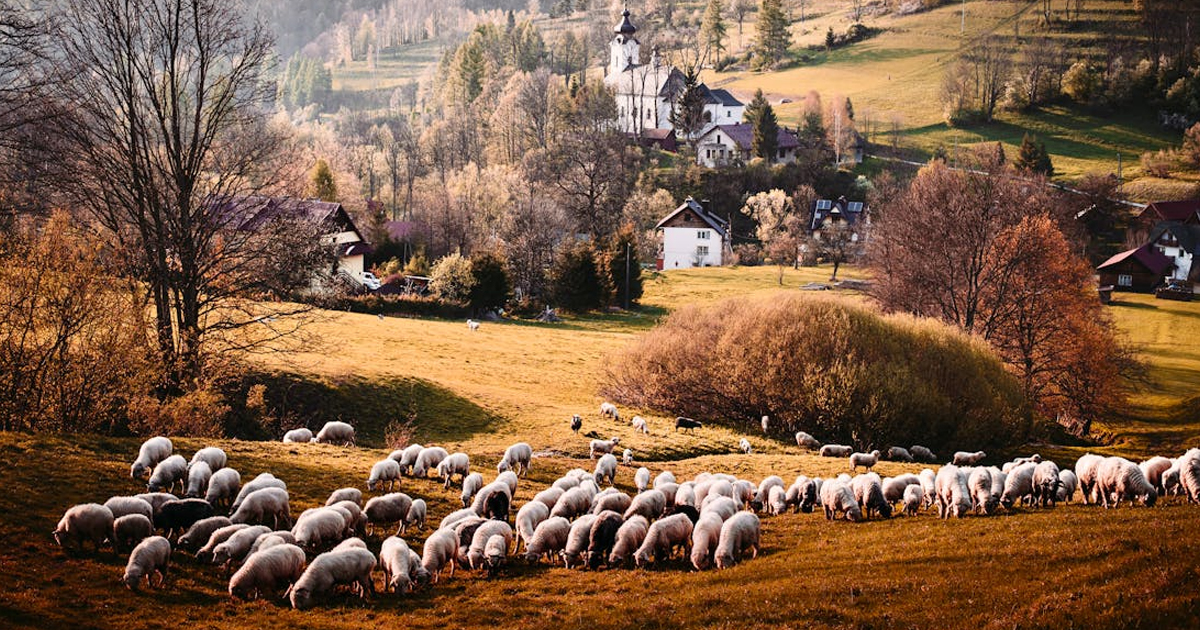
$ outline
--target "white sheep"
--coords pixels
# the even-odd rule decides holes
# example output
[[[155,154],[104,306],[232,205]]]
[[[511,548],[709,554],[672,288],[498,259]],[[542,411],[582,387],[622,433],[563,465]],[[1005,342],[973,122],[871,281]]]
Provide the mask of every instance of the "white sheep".
[[[217,545],[212,551],[211,562],[216,565],[224,565],[228,574],[233,567],[238,565],[246,558],[257,539],[272,532],[269,527],[258,525],[236,531],[223,542]]]
[[[675,496],[674,506],[689,506],[694,508],[698,507],[696,503],[695,482],[688,481],[678,485]]]
[[[177,482],[181,490],[185,489],[187,470],[187,462],[181,455],[172,455],[156,465],[147,484],[147,492],[171,491]]]
[[[647,467],[639,467],[634,476],[635,486],[639,493],[649,488],[651,479],[650,478],[651,473]]]
[[[1179,485],[1187,495],[1189,503],[1200,503],[1200,450],[1191,449],[1178,459],[1178,471]]]
[[[777,516],[786,512],[788,504],[786,498],[786,491],[780,486],[774,486],[770,489],[767,504],[767,509],[769,514],[773,516]]]
[[[874,450],[869,453],[858,452],[852,453],[849,457],[849,462],[853,471],[860,466],[864,467],[868,471],[878,463],[880,456],[880,451]]]
[[[125,585],[132,590],[137,590],[143,577],[145,577],[150,588],[154,588],[153,576],[156,572],[160,577],[158,587],[162,588],[166,580],[171,552],[171,545],[166,538],[159,536],[153,536],[145,539],[134,548],[129,557],[122,580]]]
[[[326,501],[325,506],[330,506],[343,501],[350,501],[361,507],[363,503],[363,495],[360,489],[352,487],[341,488],[332,492]]]
[[[1157,491],[1144,477],[1140,468],[1134,463],[1119,457],[1107,457],[1097,466],[1097,482],[1100,492],[1101,504],[1106,508],[1116,508],[1122,500],[1128,500],[1132,504],[1139,499],[1148,507],[1153,507],[1157,499]]]
[[[426,447],[420,451],[413,465],[413,476],[419,478],[426,478],[431,471],[436,472],[437,467],[449,454],[443,447]]]
[[[1099,502],[1095,493],[1097,478],[1097,468],[1103,457],[1087,453],[1078,459],[1074,468],[1075,473],[1079,481],[1080,488],[1085,505]]]
[[[209,481],[207,490],[204,499],[215,507],[230,505],[239,491],[241,482],[240,474],[236,469],[225,467],[213,473]]]
[[[820,447],[819,455],[823,457],[849,457],[853,452],[853,448],[845,445],[827,444]]]
[[[675,549],[681,549],[687,558],[688,547],[691,542],[693,523],[685,514],[675,514],[653,522],[650,526],[645,538],[642,543],[634,554],[635,566],[642,567],[652,562],[663,562],[673,557]]]
[[[808,513],[812,512],[817,500],[817,490],[816,483],[811,479],[803,475],[799,475],[794,482],[788,489],[785,494],[785,500],[787,504],[793,507],[794,511]]]
[[[169,502],[179,500],[179,497],[173,494],[165,492],[149,492],[133,496],[144,501],[152,506],[155,514],[157,514],[163,505]]]
[[[392,536],[383,541],[378,559],[379,567],[384,571],[384,589],[399,593],[405,593],[412,590],[411,568],[412,551],[402,538]]]
[[[969,452],[958,451],[954,453],[952,460],[952,465],[957,466],[974,466],[980,463],[986,456],[985,451]]]
[[[396,485],[399,481],[401,476],[399,463],[389,458],[386,458],[377,462],[373,465],[367,481],[368,491],[375,491],[378,487],[381,491],[385,483],[389,492],[394,491]]]
[[[413,503],[411,497],[403,493],[390,493],[385,495],[374,497],[367,501],[363,511],[366,517],[369,528],[372,532],[375,526],[396,523],[398,533],[408,515]]]
[[[290,531],[284,530],[276,530],[258,537],[251,546],[247,559],[259,551],[269,549],[276,546],[283,545],[290,545],[297,546],[295,537]]]
[[[467,507],[471,505],[473,497],[484,485],[482,475],[477,472],[469,474],[463,481],[462,486],[462,491],[460,496],[463,507]]]
[[[660,472],[654,479],[652,486],[653,488],[658,489],[664,484],[677,483],[676,477],[670,470]]]
[[[145,478],[158,463],[171,456],[174,447],[168,438],[161,436],[157,436],[144,441],[140,447],[138,456],[131,465],[131,477],[135,479]]]
[[[958,466],[951,464],[942,467],[937,473],[936,482],[939,511],[939,516],[945,520],[951,517],[962,518],[973,509],[970,490],[967,484],[967,477]]]
[[[57,544],[67,550],[69,542],[74,542],[78,550],[82,553],[84,540],[92,542],[97,553],[106,540],[111,536],[115,519],[111,510],[101,504],[90,503],[73,506],[66,511],[58,523],[53,535]]]
[[[114,518],[117,519],[130,514],[141,514],[153,521],[155,513],[154,507],[144,499],[136,496],[118,496],[107,499],[103,505],[110,510]]]
[[[812,450],[821,448],[821,444],[815,437],[808,433],[803,431],[798,431],[795,435],[795,440],[798,447]]]
[[[307,428],[304,427],[290,430],[285,433],[282,439],[282,443],[310,443],[314,438],[312,431]]]
[[[205,447],[195,453],[189,463],[189,467],[201,461],[208,464],[212,472],[218,471],[224,468],[227,464],[227,455],[223,450],[217,447]],[[191,474],[189,469],[189,475]]]
[[[858,522],[863,520],[863,515],[859,504],[855,499],[849,484],[836,480],[830,480],[821,485],[820,495],[822,506],[827,520],[834,520],[840,514],[844,513],[847,520]]]
[[[492,575],[504,565],[507,557],[507,547],[509,543],[503,535],[496,534],[490,537],[485,544],[484,553],[484,565],[490,577]]]
[[[870,517],[874,513],[886,518],[890,518],[892,511],[892,505],[884,498],[881,480],[878,474],[872,472],[857,476],[851,481],[851,489],[863,510],[864,516]]]
[[[524,557],[527,561],[535,562],[544,557],[552,562],[559,552],[565,548],[571,529],[571,524],[567,519],[559,516],[551,516],[537,525],[532,538],[526,544]]]
[[[620,415],[617,407],[613,403],[605,402],[600,404],[600,415],[603,417],[610,417],[615,421],[620,421]]]
[[[971,470],[968,480],[968,487],[976,512],[982,511],[989,515],[994,513],[1000,497],[992,495],[993,483],[991,472],[988,468],[979,467]]]
[[[1032,483],[1032,492],[1035,503],[1043,507],[1048,504],[1053,505],[1056,500],[1060,484],[1060,472],[1058,467],[1053,461],[1043,461],[1035,464],[1035,468]]]
[[[920,508],[924,498],[923,488],[919,484],[915,485],[909,485],[905,487],[903,497],[903,512],[909,516],[915,516]]]
[[[459,546],[458,536],[453,529],[439,529],[429,536],[423,547],[421,565],[432,577],[434,583],[438,582],[442,570],[449,563],[450,569],[449,577],[453,577]]]
[[[723,521],[727,519],[740,510],[735,500],[729,497],[718,495],[713,495],[706,498],[702,503],[700,509],[700,513],[714,512],[721,516]]]
[[[195,522],[186,532],[177,539],[176,546],[190,552],[194,552],[208,541],[214,531],[232,525],[227,516],[212,516]]]
[[[487,520],[478,527],[472,535],[467,553],[468,565],[471,569],[476,570],[485,568],[486,548],[490,539],[494,536],[503,536],[505,554],[513,539],[513,530],[506,522],[495,520]]]
[[[883,479],[882,486],[884,497],[889,503],[895,503],[901,501],[905,490],[909,485],[921,485],[920,479],[917,475],[909,473],[905,473],[895,477],[891,477]]]
[[[640,416],[634,415],[631,420],[631,424],[635,431],[638,431],[644,434],[649,434],[648,427],[646,420]]]
[[[634,463],[634,458],[633,451],[627,447],[623,452],[622,460],[625,465],[630,466]]]
[[[649,522],[643,517],[638,515],[625,520],[616,532],[615,541],[608,557],[608,565],[613,566],[622,566],[640,546],[646,537],[649,527]]]
[[[358,504],[351,501],[347,500],[345,501],[340,501],[330,506],[323,506],[336,510],[343,516],[346,526],[347,535],[353,534],[361,537],[365,536],[367,521],[366,516]]]
[[[1059,476],[1060,484],[1056,494],[1056,500],[1070,503],[1078,486],[1078,479],[1074,472],[1069,469],[1060,471]]]
[[[615,447],[621,441],[616,437],[612,437],[608,440],[603,440],[595,439],[590,442],[589,447],[589,454],[591,459],[596,459],[598,456],[611,453]]]
[[[593,501],[591,513],[598,514],[604,511],[609,510],[622,514],[629,508],[632,503],[632,497],[626,494],[611,488],[612,492],[606,491],[597,496]]]
[[[740,438],[738,445],[738,449],[745,454],[753,454],[753,448],[750,442],[745,438]]]
[[[425,448],[420,444],[414,443],[398,451],[394,451],[389,457],[397,460],[401,467],[403,474],[411,474],[414,465],[421,452]]]
[[[916,461],[927,463],[932,463],[936,461],[936,455],[927,447],[919,445],[913,445],[909,450]]]
[[[654,489],[649,489],[636,495],[633,500],[630,506],[623,515],[625,519],[629,519],[634,515],[640,514],[649,521],[653,521],[661,516],[665,511],[667,505],[665,495],[660,490]]]
[[[424,499],[417,498],[413,501],[405,518],[401,530],[402,534],[406,532],[409,527],[414,527],[419,530],[425,529],[427,517],[427,505]]]
[[[598,517],[593,514],[585,514],[574,521],[570,528],[566,544],[560,554],[567,569],[582,562],[584,553],[587,549],[592,526]]]
[[[1171,468],[1172,464],[1171,460],[1160,456],[1155,456],[1139,464],[1147,481],[1156,487],[1160,494],[1164,494],[1162,483],[1162,474]]]
[[[449,489],[454,475],[458,475],[462,483],[470,473],[470,461],[469,456],[465,453],[457,452],[448,456],[438,463],[436,468],[438,476],[443,480],[444,488]]]
[[[366,549],[368,548],[366,544],[362,539],[355,537],[351,537],[340,542],[329,551],[336,552],[352,549]]]
[[[712,566],[714,554],[720,539],[721,529],[724,521],[719,513],[710,511],[701,514],[694,526],[692,534],[692,544],[690,554],[690,560],[695,570],[704,570]]]
[[[478,331],[481,325],[481,322],[471,319],[467,320],[468,329],[473,332]]]
[[[756,558],[760,549],[761,527],[759,519],[756,515],[750,512],[740,512],[724,522],[721,528],[720,537],[715,555],[715,562],[718,569],[732,568],[746,550],[751,550],[751,558]]]
[[[292,544],[282,543],[252,553],[230,579],[228,589],[231,598],[247,600],[257,599],[263,593],[276,594],[284,587],[289,587],[303,575],[306,559],[304,551]]]
[[[557,488],[565,492],[566,491],[578,486],[580,480],[578,477],[571,475],[565,475],[555,481],[552,485],[553,488]]]
[[[287,491],[276,487],[269,487],[255,491],[244,498],[241,504],[230,518],[232,523],[266,523],[270,517],[274,528],[278,529],[281,523],[290,525],[289,497]]]
[[[602,456],[597,462],[594,473],[594,479],[597,485],[605,483],[611,486],[614,481],[618,466],[617,458],[610,453]]]
[[[212,469],[208,463],[204,461],[195,461],[190,466],[187,474],[186,497],[202,497],[206,496],[209,483],[213,474]]]
[[[1010,470],[1006,476],[1004,489],[1000,502],[1008,510],[1019,501],[1024,501],[1033,495],[1033,478],[1037,463],[1026,463]]]
[[[110,539],[116,553],[121,554],[127,549],[131,549],[143,540],[154,534],[154,527],[150,519],[143,514],[134,513],[121,516],[114,520],[112,533]]]
[[[551,517],[560,516],[566,518],[571,519],[588,512],[591,508],[592,499],[584,488],[576,487],[567,491],[560,497],[551,510]]]
[[[478,518],[479,516],[473,508],[467,507],[451,513],[444,517],[440,522],[437,529],[452,529],[457,523],[470,518]]]
[[[892,446],[888,448],[887,459],[894,461],[899,461],[909,463],[915,462],[911,453],[905,448],[898,446]]]
[[[510,497],[515,496],[519,482],[519,478],[514,471],[505,471],[498,474],[494,482],[499,483],[505,483],[509,488],[509,493]]]
[[[230,507],[230,512],[236,512],[245,498],[257,490],[268,488],[277,488],[286,490],[286,485],[282,480],[275,478],[271,473],[265,472],[255,477],[255,478],[241,487],[237,496]]]
[[[497,466],[499,473],[509,470],[514,470],[519,477],[525,476],[530,468],[532,457],[532,449],[528,443],[521,442],[508,446],[502,459]]]
[[[328,421],[312,439],[315,443],[332,444],[336,444],[346,446],[352,446],[355,444],[356,434],[354,427],[347,423],[340,421]]]
[[[348,533],[345,518],[340,512],[330,507],[322,507],[302,514],[291,530],[297,545],[306,551],[313,552],[327,548],[343,540]]]
[[[251,526],[247,524],[233,524],[221,527],[213,531],[210,535],[207,542],[194,554],[198,562],[209,562],[212,558],[216,547],[228,540],[231,536],[240,531],[250,528]]]
[[[294,609],[301,610],[311,607],[315,599],[331,591],[338,584],[354,584],[360,592],[360,597],[365,601],[374,590],[371,574],[377,560],[370,551],[362,549],[350,549],[344,551],[324,553],[316,557],[309,565],[290,591],[290,600]]]
[[[769,499],[771,489],[777,487],[786,494],[785,485],[783,479],[776,475],[770,475],[762,480],[754,493],[748,500],[758,509],[766,509]],[[747,498],[744,489],[740,493],[738,488],[742,488],[753,487],[749,482],[737,482],[731,485],[734,489],[732,497],[742,505],[747,504]],[[712,488],[710,487],[710,493],[712,493]]]
[[[538,525],[550,517],[550,508],[542,502],[534,500],[524,504],[518,512],[515,521],[518,541],[516,549],[520,549],[522,545],[527,548],[535,533]]]

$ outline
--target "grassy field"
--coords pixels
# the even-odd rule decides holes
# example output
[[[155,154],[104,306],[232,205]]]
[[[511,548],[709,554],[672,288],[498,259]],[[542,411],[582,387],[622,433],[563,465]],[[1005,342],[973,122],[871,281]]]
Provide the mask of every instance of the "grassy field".
[[[124,562],[110,553],[69,555],[55,547],[49,533],[67,505],[141,491],[127,474],[139,440],[107,437],[0,434],[0,550],[0,627],[160,628],[192,626],[226,628],[484,627],[510,623],[524,627],[586,627],[1055,628],[1196,627],[1200,616],[1200,593],[1194,588],[1200,556],[1200,508],[1171,497],[1155,507],[1112,510],[1074,505],[941,522],[931,513],[860,524],[826,521],[817,513],[763,517],[763,555],[730,571],[695,573],[679,560],[646,570],[571,571],[516,562],[495,580],[467,571],[410,596],[379,595],[367,606],[344,594],[309,612],[292,612],[282,601],[230,602],[221,573],[178,552],[166,591],[130,593],[117,583]],[[307,374],[330,387],[322,393],[331,407],[371,409],[376,415],[348,419],[366,430],[359,448],[178,438],[175,449],[187,456],[207,443],[221,446],[245,479],[268,469],[288,483],[293,515],[320,503],[336,487],[363,486],[371,464],[388,453],[381,440],[389,409],[420,408],[415,439],[466,451],[488,480],[503,447],[519,438],[540,452],[516,496],[518,506],[572,466],[590,469],[585,438],[568,431],[570,413],[584,414],[584,432],[621,436],[653,472],[670,469],[682,479],[704,470],[728,472],[756,482],[768,474],[830,476],[846,471],[845,461],[815,457],[784,443],[751,434],[755,455],[732,454],[740,434],[707,426],[693,437],[673,434],[658,416],[651,416],[651,436],[636,436],[623,424],[598,418],[596,390],[605,355],[680,305],[780,290],[776,267],[700,269],[659,274],[648,281],[645,312],[566,320],[563,324],[488,323],[472,334],[463,323],[331,313],[320,327],[324,348],[267,366]],[[1200,375],[1200,305],[1120,295],[1111,312],[1148,360],[1147,382],[1136,394],[1131,416],[1104,422],[1119,438],[1110,451],[1136,456],[1196,445],[1200,418],[1172,421]],[[457,507],[457,488],[446,491],[437,482],[405,479],[401,490],[428,501],[433,523]],[[785,270],[783,291],[828,278],[828,268]],[[880,463],[880,475],[919,470],[919,466]],[[620,467],[616,486],[631,492],[633,468]],[[389,398],[366,403],[360,399],[381,391]],[[429,532],[408,537],[416,545]]]

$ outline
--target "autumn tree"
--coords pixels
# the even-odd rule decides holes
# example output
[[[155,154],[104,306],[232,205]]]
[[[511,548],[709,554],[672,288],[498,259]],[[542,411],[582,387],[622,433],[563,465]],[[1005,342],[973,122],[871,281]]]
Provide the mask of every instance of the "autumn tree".
[[[779,284],[783,283],[783,272],[786,265],[795,266],[798,246],[798,235],[794,233],[795,223],[789,220],[797,214],[792,198],[782,190],[775,189],[756,194],[748,198],[741,212],[757,221],[756,235],[768,257],[779,267]]]
[[[308,187],[306,191],[306,196],[329,202],[337,202],[339,196],[335,177],[329,163],[324,159],[318,159],[309,173]]]

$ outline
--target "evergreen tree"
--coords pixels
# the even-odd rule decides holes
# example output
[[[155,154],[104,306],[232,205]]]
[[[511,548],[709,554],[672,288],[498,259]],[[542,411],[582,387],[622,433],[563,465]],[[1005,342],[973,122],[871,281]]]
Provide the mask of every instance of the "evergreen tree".
[[[675,130],[683,134],[686,142],[690,143],[694,140],[694,136],[703,129],[705,122],[703,118],[704,96],[699,83],[699,70],[697,65],[684,67],[684,87],[679,96],[671,113],[670,120]]]
[[[834,33],[832,27],[829,27],[826,34],[824,43],[827,50],[831,50],[835,46],[837,41]]]
[[[308,191],[309,196],[328,202],[336,202],[338,198],[338,192],[334,175],[326,159],[319,159],[310,172]]]
[[[1049,177],[1053,176],[1053,168],[1051,160],[1043,142],[1037,141],[1036,137],[1026,133],[1023,138],[1018,154],[1012,165],[1020,171],[1041,174]]]
[[[722,14],[723,0],[709,0],[701,25],[701,35],[708,52],[712,54],[710,61],[715,65],[719,62],[725,48],[723,42],[727,29]]]
[[[613,304],[620,307],[633,306],[643,294],[643,282],[636,235],[633,225],[627,223],[613,236],[612,243],[607,253],[606,262],[609,284],[612,289]],[[626,292],[626,275],[628,271],[628,296]]]
[[[564,245],[559,254],[552,272],[551,283],[552,299],[557,306],[572,312],[586,312],[603,306],[606,292],[600,269],[597,264],[595,252],[588,242],[576,242]]]
[[[765,97],[761,89],[757,89],[753,99],[745,110],[744,121],[752,126],[753,135],[752,144],[753,156],[765,158],[769,161],[773,159],[778,149],[778,138],[779,128],[777,118],[771,106]]]
[[[478,313],[499,309],[506,304],[511,294],[512,288],[511,283],[504,261],[494,253],[488,252],[474,254],[471,259],[471,271],[474,281],[468,293],[468,300],[472,309]]]
[[[779,64],[784,58],[792,43],[788,20],[782,8],[782,0],[761,0],[758,14],[757,25],[758,33],[754,48],[756,69],[770,69]]]

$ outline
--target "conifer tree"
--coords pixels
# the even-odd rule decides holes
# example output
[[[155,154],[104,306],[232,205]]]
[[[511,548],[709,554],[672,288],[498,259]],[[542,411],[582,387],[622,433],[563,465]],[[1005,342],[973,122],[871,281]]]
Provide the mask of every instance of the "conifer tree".
[[[777,151],[779,128],[777,118],[771,106],[765,97],[761,89],[759,89],[745,111],[744,122],[749,123],[753,129],[752,152],[754,156],[771,160]]]
[[[785,57],[792,43],[788,20],[782,8],[782,0],[761,0],[756,26],[758,34],[754,49],[756,69],[769,69],[778,65]]]

